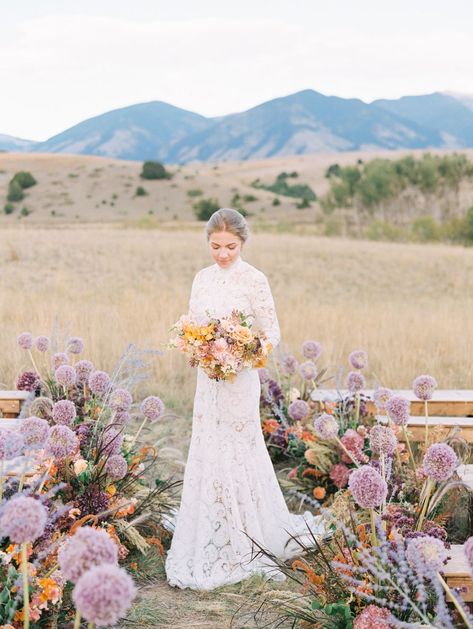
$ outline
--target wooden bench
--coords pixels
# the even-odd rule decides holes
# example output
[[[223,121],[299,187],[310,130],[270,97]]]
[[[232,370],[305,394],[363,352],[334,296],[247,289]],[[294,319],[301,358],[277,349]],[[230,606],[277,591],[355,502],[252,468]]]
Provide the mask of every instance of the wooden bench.
[[[13,419],[17,417],[21,411],[21,407],[25,399],[29,396],[29,392],[25,391],[0,391],[0,418],[5,419]]]
[[[472,603],[473,601],[473,577],[463,550],[463,545],[452,545],[448,552],[451,558],[448,562],[444,569],[445,579],[450,588],[466,588],[461,594],[465,602]]]

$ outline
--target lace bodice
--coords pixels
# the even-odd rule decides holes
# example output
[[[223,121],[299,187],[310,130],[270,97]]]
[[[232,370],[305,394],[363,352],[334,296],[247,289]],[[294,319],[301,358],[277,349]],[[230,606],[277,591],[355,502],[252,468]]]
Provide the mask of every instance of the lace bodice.
[[[208,313],[212,316],[222,317],[230,314],[232,310],[237,309],[249,316],[255,328],[265,333],[274,349],[280,342],[280,330],[270,286],[266,277],[263,273],[245,261],[239,256],[229,268],[222,268],[215,264],[201,270],[196,274],[192,286],[189,304],[189,315],[198,321],[206,318]]]

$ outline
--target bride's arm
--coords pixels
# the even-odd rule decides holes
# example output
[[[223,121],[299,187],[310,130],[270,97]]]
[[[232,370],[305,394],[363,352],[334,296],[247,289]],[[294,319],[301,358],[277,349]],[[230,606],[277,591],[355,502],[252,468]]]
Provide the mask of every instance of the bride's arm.
[[[199,280],[200,270],[195,276],[192,284],[190,297],[189,302],[188,310],[188,314],[191,318],[195,319],[197,315],[197,310],[196,306],[197,306],[196,300],[197,296],[197,288]]]
[[[255,316],[255,326],[261,329],[266,335],[274,350],[280,341],[280,329],[278,321],[274,302],[269,283],[265,275],[260,272],[254,277],[251,293],[251,304],[253,312]]]

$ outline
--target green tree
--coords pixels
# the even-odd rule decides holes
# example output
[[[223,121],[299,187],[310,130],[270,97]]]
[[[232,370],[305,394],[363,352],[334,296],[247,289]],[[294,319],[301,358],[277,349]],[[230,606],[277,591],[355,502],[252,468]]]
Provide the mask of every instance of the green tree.
[[[4,213],[8,215],[14,212],[15,208],[14,204],[10,202],[9,202],[5,204],[4,209]]]
[[[143,164],[142,171],[140,175],[143,179],[153,180],[170,179],[172,176],[165,168],[161,162],[155,161],[145,161]]]
[[[24,197],[24,193],[22,188],[18,182],[14,180],[11,180],[9,185],[7,199],[10,202],[14,202],[21,201]]]
[[[26,171],[20,171],[15,174],[12,180],[17,182],[23,190],[24,189],[29,188],[36,185],[37,181],[30,172]]]
[[[197,219],[201,221],[208,221],[214,212],[218,210],[221,207],[215,199],[201,199],[193,206]]]

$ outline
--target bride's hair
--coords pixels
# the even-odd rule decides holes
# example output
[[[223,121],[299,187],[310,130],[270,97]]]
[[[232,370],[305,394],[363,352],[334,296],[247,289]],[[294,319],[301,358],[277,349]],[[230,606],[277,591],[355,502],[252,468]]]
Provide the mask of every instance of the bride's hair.
[[[244,243],[248,239],[249,233],[249,227],[247,222],[241,213],[234,209],[228,208],[221,208],[213,213],[206,225],[206,229],[207,241],[212,233],[222,231],[227,231],[238,237]]]

